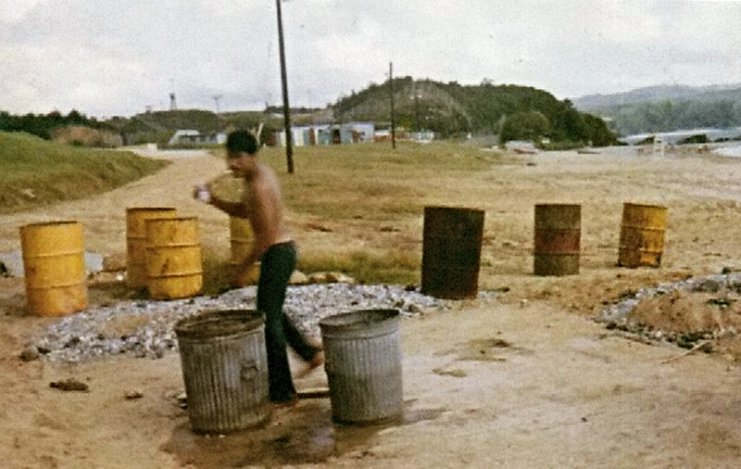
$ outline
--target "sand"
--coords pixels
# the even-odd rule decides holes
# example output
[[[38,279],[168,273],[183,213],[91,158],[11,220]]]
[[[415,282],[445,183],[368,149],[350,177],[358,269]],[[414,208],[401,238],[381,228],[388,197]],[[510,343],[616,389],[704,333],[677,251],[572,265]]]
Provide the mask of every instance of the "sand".
[[[492,182],[490,190],[460,200],[488,211],[480,287],[503,292],[488,302],[465,300],[450,312],[425,314],[402,322],[404,417],[401,423],[363,427],[332,424],[330,401],[320,398],[303,400],[294,408],[276,410],[265,428],[225,435],[200,436],[189,431],[187,410],[180,407],[176,396],[184,389],[178,355],[157,360],[118,357],[74,366],[18,358],[27,340],[56,319],[24,315],[23,280],[0,278],[0,370],[4,379],[0,391],[0,444],[4,467],[145,468],[189,467],[204,468],[263,466],[352,467],[735,467],[741,464],[741,436],[737,430],[741,409],[741,379],[732,336],[725,338],[727,346],[712,353],[694,352],[611,329],[593,320],[602,308],[630,291],[654,284],[738,269],[741,244],[738,228],[741,217],[741,160],[720,157],[692,148],[681,148],[659,158],[617,149],[590,156],[567,152],[519,156],[481,176]],[[39,210],[0,217],[0,251],[18,248],[17,228],[25,223],[60,218],[82,220],[86,225],[86,248],[112,258],[125,252],[124,207],[142,204],[174,205],[202,219],[204,237],[226,246],[226,218],[190,199],[190,186],[223,172],[222,162],[206,156],[180,156],[165,171],[94,199],[68,202]],[[582,251],[580,275],[566,277],[532,276],[532,204],[544,202],[582,203]],[[616,265],[621,206],[626,200],[662,204],[670,208],[665,251],[660,268],[623,269]],[[640,307],[645,319],[666,326],[666,316],[699,314],[712,298],[691,296],[672,299],[668,297]],[[352,233],[305,231],[307,220],[294,213],[290,218],[301,244],[351,242]],[[114,301],[125,289],[109,278],[90,284],[90,303]],[[301,390],[325,386],[327,376],[319,369],[296,383]],[[88,385],[87,392],[66,392],[50,387],[50,383],[71,378]],[[728,301],[730,312],[738,316],[739,302]],[[386,233],[390,240],[419,233]]]

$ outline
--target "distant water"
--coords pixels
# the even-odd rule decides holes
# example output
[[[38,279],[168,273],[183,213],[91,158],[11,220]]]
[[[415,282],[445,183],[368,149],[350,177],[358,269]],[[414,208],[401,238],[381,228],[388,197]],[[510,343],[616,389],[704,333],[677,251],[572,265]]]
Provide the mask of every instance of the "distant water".
[[[654,136],[662,138],[665,143],[670,144],[675,144],[684,139],[696,135],[706,135],[709,140],[713,141],[724,138],[737,138],[741,133],[741,127],[724,129],[706,128],[687,129],[668,132],[646,133],[628,136],[620,140],[632,145],[644,140],[649,137]]]
[[[729,157],[741,157],[741,145],[737,146],[732,146],[724,147],[714,150],[714,153]]]

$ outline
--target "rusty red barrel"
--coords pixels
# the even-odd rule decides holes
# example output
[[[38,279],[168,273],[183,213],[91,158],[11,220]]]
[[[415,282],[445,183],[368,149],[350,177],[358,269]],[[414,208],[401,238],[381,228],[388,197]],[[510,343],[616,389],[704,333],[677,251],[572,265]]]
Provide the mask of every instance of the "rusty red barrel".
[[[449,207],[425,207],[424,212],[422,278],[421,291],[425,294],[446,299],[454,299],[475,298],[478,292],[478,280],[484,221],[484,210]]]
[[[581,213],[581,206],[574,204],[537,204],[535,208],[534,253],[534,275],[549,275],[558,276],[579,274],[580,261]]]

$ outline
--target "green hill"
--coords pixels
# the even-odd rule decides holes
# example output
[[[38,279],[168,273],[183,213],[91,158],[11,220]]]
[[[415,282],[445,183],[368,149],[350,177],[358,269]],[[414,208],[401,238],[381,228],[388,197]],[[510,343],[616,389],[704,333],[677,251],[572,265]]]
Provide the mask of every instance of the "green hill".
[[[165,161],[142,158],[130,152],[85,149],[51,142],[29,134],[0,132],[0,172],[3,176],[0,180],[0,212],[6,213],[65,200],[81,198],[115,188],[157,171],[169,163]]]
[[[539,121],[537,127],[542,129],[540,137],[548,138],[552,142],[567,142],[582,144],[591,141],[596,145],[612,144],[613,139],[602,120],[577,111],[568,100],[560,101],[548,92],[530,87],[511,85],[494,85],[486,81],[479,85],[461,85],[455,82],[441,83],[429,80],[415,80],[409,76],[388,81],[381,85],[372,84],[364,90],[342,98],[333,106],[336,118],[341,121],[358,120],[370,120],[382,125],[389,123],[393,96],[397,124],[411,130],[431,130],[446,138],[470,133],[499,134],[506,129],[506,119],[515,117],[518,122]],[[502,135],[503,140],[534,136],[515,132],[512,136]]]
[[[623,93],[585,96],[574,100],[575,106],[582,111],[595,113],[611,120],[615,131],[623,135],[651,132],[671,131],[681,129],[706,128],[727,128],[741,126],[741,85],[724,86],[693,87],[683,86],[662,86],[642,88]]]

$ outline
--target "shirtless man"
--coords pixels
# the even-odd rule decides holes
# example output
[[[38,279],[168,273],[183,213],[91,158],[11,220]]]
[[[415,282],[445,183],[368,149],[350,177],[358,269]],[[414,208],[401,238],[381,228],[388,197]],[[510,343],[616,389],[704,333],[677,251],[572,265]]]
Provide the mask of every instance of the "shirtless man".
[[[309,343],[284,313],[283,308],[288,282],[296,264],[297,250],[283,218],[283,205],[278,178],[270,168],[257,160],[258,142],[249,131],[240,130],[229,134],[227,141],[227,165],[235,177],[244,179],[245,185],[241,202],[231,202],[215,197],[203,186],[196,187],[195,196],[232,216],[249,219],[254,236],[251,250],[236,272],[234,283],[236,287],[242,287],[248,282],[252,265],[260,261],[260,271],[257,293],[257,309],[266,315],[265,331],[269,376],[269,391],[271,402],[278,404],[294,404],[297,400],[297,395],[290,372],[286,346],[287,342],[308,365],[310,370],[323,364],[323,353],[320,347]]]

